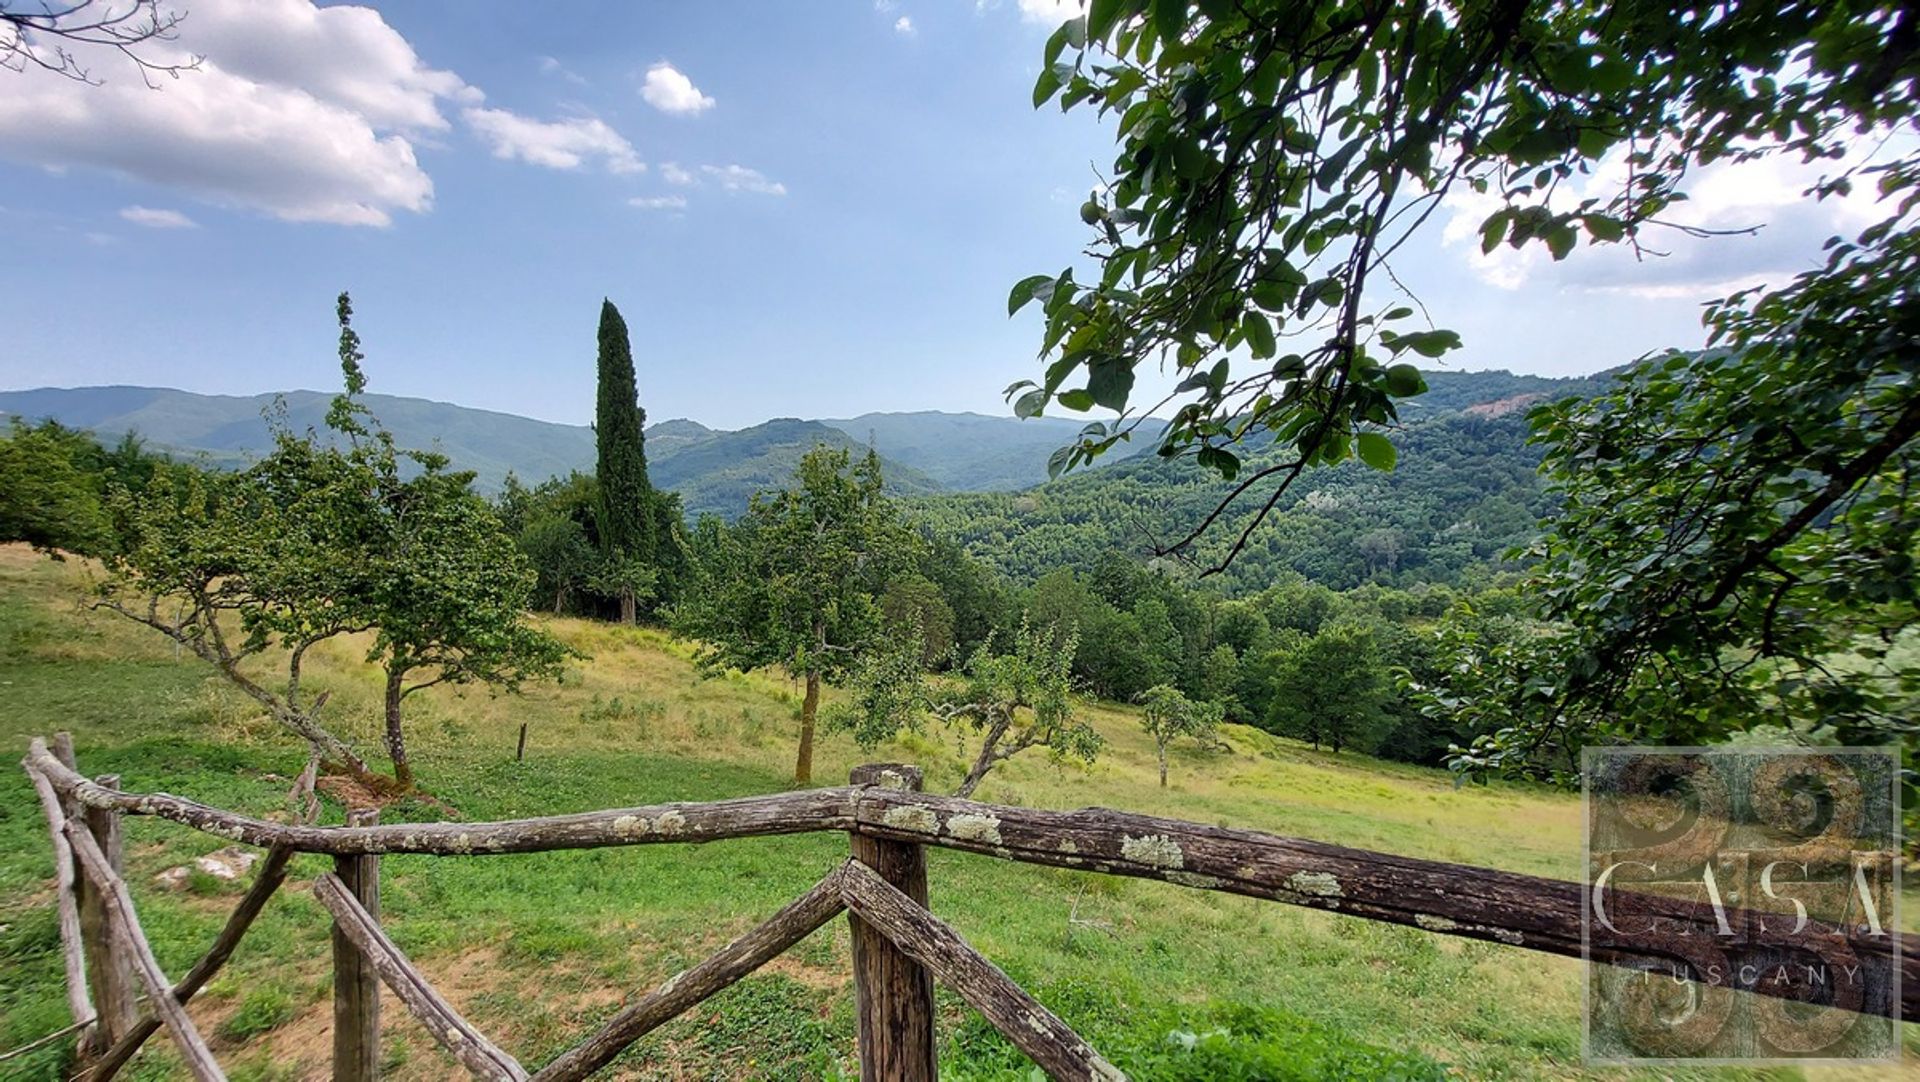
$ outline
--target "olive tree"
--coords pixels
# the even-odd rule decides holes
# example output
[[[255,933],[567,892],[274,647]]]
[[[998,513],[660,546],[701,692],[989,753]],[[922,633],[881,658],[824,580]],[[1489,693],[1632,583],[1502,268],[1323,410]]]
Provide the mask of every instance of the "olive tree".
[[[864,653],[853,670],[849,697],[829,717],[835,726],[849,729],[863,746],[872,746],[905,730],[920,732],[929,718],[978,737],[981,743],[955,795],[969,797],[993,768],[1029,748],[1044,747],[1057,759],[1075,758],[1091,764],[1105,741],[1082,715],[1071,672],[1077,642],[1074,634],[1022,623],[1002,649],[992,637],[972,654],[952,681],[929,682],[922,667],[923,643],[918,635],[898,638]]]
[[[1196,702],[1172,686],[1161,683],[1142,694],[1142,726],[1155,741],[1160,785],[1166,787],[1168,774],[1168,749],[1174,741],[1185,737],[1208,745],[1214,740],[1224,716],[1224,709],[1220,703],[1208,701]]]
[[[697,663],[705,673],[777,666],[805,682],[795,772],[796,785],[810,783],[814,737],[823,682],[842,676],[883,628],[880,600],[892,573],[911,564],[920,539],[903,524],[891,500],[884,496],[879,457],[871,451],[854,461],[845,449],[819,445],[802,457],[791,489],[753,497],[746,515],[731,527],[705,518],[694,533],[692,580],[672,616],[677,630],[698,641]]]
[[[114,503],[120,538],[97,604],[164,633],[201,657],[310,746],[315,755],[383,788],[358,752],[318,722],[324,696],[308,698],[301,688],[303,659],[315,644],[347,633],[372,632],[367,659],[382,669],[384,741],[395,773],[390,786],[405,789],[414,784],[401,715],[405,699],[430,685],[477,682],[511,689],[528,679],[555,676],[572,652],[552,636],[527,624],[522,608],[535,574],[489,504],[471,490],[471,474],[448,471],[445,456],[399,449],[359,400],[366,383],[347,296],[337,300],[344,391],[332,401],[325,421],[332,441],[279,429],[272,453],[242,472],[216,475],[179,467],[162,470],[140,495],[119,490]],[[284,659],[285,679],[269,683],[250,670],[271,659]]]

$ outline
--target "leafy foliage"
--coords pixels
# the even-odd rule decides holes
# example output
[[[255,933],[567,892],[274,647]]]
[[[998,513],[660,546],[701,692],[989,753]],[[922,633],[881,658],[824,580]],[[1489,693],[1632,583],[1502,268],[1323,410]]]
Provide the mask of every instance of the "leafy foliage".
[[[643,584],[649,597],[659,577],[656,569],[664,551],[676,544],[677,507],[669,520],[663,520],[662,502],[649,481],[645,445],[645,410],[638,405],[638,391],[627,326],[614,304],[604,300],[598,331],[598,374],[595,434],[597,447],[596,482],[598,532],[604,561],[594,578],[604,592],[617,598],[622,622],[633,624],[641,595],[635,587]]]
[[[1499,200],[1482,227],[1483,246],[1542,244],[1559,260],[1582,244],[1632,243],[1681,197],[1689,169],[1713,161],[1792,153],[1808,159],[1838,157],[1852,133],[1909,122],[1916,37],[1910,11],[1887,2],[1799,3],[1371,4],[1342,1],[1097,0],[1048,41],[1033,100],[1114,115],[1119,146],[1110,174],[1080,209],[1099,268],[1086,282],[1072,269],[1026,277],[1011,289],[1010,311],[1038,302],[1045,316],[1043,377],[1008,389],[1017,411],[1112,409],[1117,420],[1093,423],[1054,459],[1057,470],[1083,464],[1130,436],[1147,409],[1133,399],[1136,368],[1157,361],[1184,376],[1168,401],[1180,403],[1159,446],[1239,482],[1222,505],[1247,497],[1258,507],[1215,567],[1230,559],[1302,470],[1355,458],[1384,469],[1396,459],[1384,432],[1425,382],[1411,361],[1442,356],[1461,344],[1456,333],[1419,323],[1413,307],[1380,296],[1391,255],[1459,185]],[[1627,165],[1616,188],[1573,203],[1560,188],[1616,156]],[[1242,445],[1284,447],[1281,458],[1243,473]],[[1215,525],[1210,517],[1171,547],[1180,548]]]
[[[1222,706],[1216,702],[1194,702],[1174,687],[1163,684],[1149,689],[1142,698],[1142,725],[1155,741],[1158,761],[1160,785],[1167,786],[1167,754],[1169,746],[1177,739],[1190,738],[1203,744],[1212,743],[1224,714]]]
[[[1375,751],[1387,734],[1389,718],[1386,710],[1390,691],[1387,672],[1371,630],[1358,625],[1334,626],[1281,653],[1274,664],[1268,722],[1274,732],[1308,741],[1317,747],[1324,742],[1336,752],[1349,748],[1369,755]]]
[[[324,698],[308,700],[299,687],[304,654],[318,643],[348,632],[374,631],[368,658],[384,670],[386,743],[400,787],[412,785],[400,712],[405,697],[432,684],[479,682],[511,689],[528,679],[554,676],[571,652],[554,638],[525,624],[522,608],[535,576],[487,502],[470,490],[471,474],[448,472],[443,455],[401,450],[357,398],[366,384],[349,301],[344,293],[337,304],[345,392],[334,399],[327,422],[342,444],[323,447],[314,436],[280,430],[274,452],[243,472],[218,474],[175,465],[159,470],[141,494],[117,487],[112,498],[117,537],[99,604],[160,631],[209,662],[321,755],[372,778],[360,755],[318,722]],[[284,650],[285,682],[271,688],[244,669],[249,661]]]
[[[1826,262],[1778,288],[1746,290],[1708,308],[1709,352],[1651,358],[1631,368],[1611,394],[1536,412],[1536,439],[1547,447],[1546,467],[1566,507],[1536,548],[1542,560],[1532,589],[1552,626],[1507,648],[1504,695],[1468,698],[1474,711],[1508,714],[1457,755],[1458,769],[1542,773],[1571,768],[1574,749],[1590,741],[1710,742],[1761,724],[1780,723],[1802,740],[1920,746],[1920,667],[1911,650],[1920,620],[1915,568],[1920,555],[1920,509],[1912,484],[1920,440],[1920,306],[1911,289],[1920,268],[1920,236],[1913,219],[1920,154],[1828,177],[1811,194],[1824,198],[1873,179],[1890,211],[1851,243],[1832,238]],[[1913,132],[1910,74],[1853,97],[1839,75],[1804,92],[1842,95],[1822,107]],[[1857,60],[1870,32],[1827,45]],[[1920,791],[1909,772],[1909,801],[1920,802]],[[1808,132],[1828,133],[1824,116]],[[1816,140],[1809,153],[1835,151]]]
[[[49,419],[32,426],[15,417],[10,429],[0,439],[0,540],[25,542],[56,557],[61,550],[87,554],[96,551],[108,540],[109,524],[103,503],[105,474],[99,463],[101,448],[92,438]]]
[[[1043,746],[1056,758],[1075,758],[1092,763],[1104,741],[1076,710],[1072,668],[1077,643],[1072,631],[1038,627],[1023,621],[1000,651],[991,639],[974,651],[960,671],[957,685],[931,685],[920,663],[923,647],[917,636],[877,645],[862,656],[853,670],[849,700],[829,716],[834,727],[850,730],[862,746],[871,746],[904,730],[919,732],[929,717],[978,734],[982,744],[955,795],[969,797],[994,766],[1028,749]]]
[[[697,660],[704,671],[747,670],[776,665],[807,682],[795,781],[810,780],[812,742],[821,680],[840,677],[882,627],[879,599],[894,571],[911,563],[920,539],[903,524],[891,500],[884,496],[879,458],[870,452],[856,462],[844,450],[821,445],[802,458],[792,489],[754,497],[746,516],[731,527],[709,516],[699,522],[692,538],[693,572],[687,593],[672,613],[676,629],[699,642]]]

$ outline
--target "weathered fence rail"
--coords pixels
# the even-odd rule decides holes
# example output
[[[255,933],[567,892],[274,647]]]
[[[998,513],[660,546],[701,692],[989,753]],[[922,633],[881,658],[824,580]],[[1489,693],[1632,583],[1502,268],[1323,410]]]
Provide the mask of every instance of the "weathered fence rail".
[[[924,846],[940,846],[1019,862],[1161,880],[1577,958],[1583,954],[1583,889],[1579,884],[1106,809],[1061,812],[1004,806],[921,793],[918,769],[888,764],[857,768],[849,786],[705,803],[676,803],[491,823],[291,825],[250,818],[167,794],[122,791],[112,778],[90,780],[78,771],[63,736],[52,749],[35,739],[24,762],[50,823],[70,1009],[83,1030],[89,1080],[110,1079],[157,1029],[165,1027],[198,1079],[223,1078],[183,1007],[225,961],[278,885],[294,852],[332,855],[336,868],[313,887],[335,920],[335,1078],[355,1082],[377,1078],[380,981],[469,1072],[480,1078],[572,1082],[604,1067],[636,1040],[769,961],[844,911],[852,923],[862,1079],[931,1079],[934,1071],[932,982],[944,982],[1052,1076],[1071,1080],[1124,1077],[1082,1039],[928,910]],[[378,913],[379,856],[386,853],[465,856],[725,839],[822,831],[850,834],[851,859],[766,922],[617,1012],[600,1030],[531,1074],[459,1016],[381,930]],[[271,851],[249,890],[208,952],[178,984],[169,985],[146,945],[119,869],[117,818],[124,814],[156,816]],[[1592,956],[1620,965],[1688,957],[1676,944],[1711,940],[1725,914],[1702,903],[1656,895],[1627,895],[1651,931],[1591,935]],[[1920,961],[1897,935],[1809,923],[1800,938],[1841,936],[1856,956],[1891,960],[1903,974],[1901,1000],[1862,1009],[1920,1018]],[[115,1021],[95,1003],[101,966],[146,985],[151,1016]],[[82,901],[97,897],[104,921],[82,920]]]

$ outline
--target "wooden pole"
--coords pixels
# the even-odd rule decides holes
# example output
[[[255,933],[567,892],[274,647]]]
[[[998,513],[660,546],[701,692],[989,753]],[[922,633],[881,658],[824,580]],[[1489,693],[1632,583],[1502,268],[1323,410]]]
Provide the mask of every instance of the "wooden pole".
[[[99,1024],[91,1030],[84,1045],[87,1058],[97,1058],[133,1028],[137,1020],[135,976],[130,958],[111,948],[107,909],[109,903],[106,893],[84,875],[77,880],[82,939],[87,948],[86,975]],[[81,819],[116,876],[124,877],[124,856],[118,812],[86,806],[81,809]],[[95,780],[104,789],[119,790],[118,775],[102,775]]]
[[[380,1001],[378,972],[356,945],[337,917],[331,930],[334,976],[334,1007],[333,1078],[338,1082],[378,1082],[380,1065]],[[336,856],[334,873],[373,922],[379,920],[379,855]],[[377,807],[349,811],[348,826],[371,826],[380,816]]]
[[[858,1044],[862,1082],[932,1082],[937,1077],[933,1022],[934,1006],[932,977],[925,968],[859,916],[849,913],[858,1019]],[[925,908],[928,898],[925,852],[922,845],[852,834],[852,857],[917,904]],[[924,778],[918,767],[896,764],[869,764],[853,768],[851,784],[918,792]]]
[[[859,864],[849,862],[842,883],[849,912],[871,922],[875,938],[881,935],[937,971],[943,983],[981,1013],[989,1022],[1046,1072],[1050,1078],[1067,1082],[1124,1082],[1126,1076],[1100,1056],[1086,1041],[916,901]]]
[[[112,869],[89,831],[77,821],[69,820],[66,830],[70,844],[84,873],[107,899],[107,929],[115,949],[132,958],[154,1008],[158,1012],[191,1074],[199,1082],[225,1082],[225,1076],[182,1006],[171,994],[171,986],[158,964],[139,924],[137,914],[123,880]]]
[[[533,1076],[535,1082],[578,1082],[604,1067],[640,1037],[753,972],[838,915],[843,907],[841,899],[841,869],[837,869],[773,916],[700,963],[671,977],[663,985],[620,1010],[599,1032],[559,1056]]]
[[[175,983],[173,998],[183,1007],[223,966],[255,919],[284,879],[293,852],[283,847],[277,847],[270,851],[257,872],[253,883],[208,951],[186,976]],[[84,1082],[105,1082],[115,1076],[161,1025],[158,1014],[144,1016],[89,1069]]]
[[[522,722],[519,728],[518,739],[516,751],[516,761],[523,761],[526,744],[528,727],[526,722]]]
[[[25,769],[34,786],[50,828],[56,875],[56,910],[62,942],[68,1004],[75,1024],[83,1029],[93,1024],[95,1018],[85,973],[85,945],[83,941],[77,901],[79,869],[64,832],[67,819],[66,806],[45,776],[29,766]]]
[[[519,1082],[529,1077],[521,1065],[470,1025],[441,997],[384,933],[377,921],[361,909],[352,893],[337,876],[323,875],[315,884],[315,894],[334,915],[337,928],[345,930],[369,966],[377,972],[401,1002],[420,1021],[434,1039],[475,1077],[496,1082]]]

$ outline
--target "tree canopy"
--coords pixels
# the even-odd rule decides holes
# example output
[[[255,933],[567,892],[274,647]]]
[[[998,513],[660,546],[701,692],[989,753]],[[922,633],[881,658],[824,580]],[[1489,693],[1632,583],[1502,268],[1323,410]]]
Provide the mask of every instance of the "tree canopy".
[[[699,642],[696,660],[707,671],[778,666],[806,683],[794,780],[803,785],[811,779],[812,746],[822,681],[842,675],[883,626],[880,599],[893,572],[912,563],[920,538],[907,529],[884,490],[878,456],[870,451],[854,462],[846,450],[822,445],[803,456],[791,489],[755,496],[746,515],[732,527],[704,516],[693,534],[692,582],[672,616],[678,630]]]
[[[372,632],[368,658],[383,669],[385,741],[399,788],[413,784],[400,713],[405,697],[433,684],[478,682],[511,689],[528,679],[553,677],[573,651],[525,621],[523,607],[535,577],[490,505],[470,490],[471,474],[449,471],[444,455],[400,449],[360,400],[366,381],[349,297],[337,298],[343,388],[326,415],[331,441],[281,428],[273,452],[244,471],[225,473],[172,465],[158,470],[143,492],[114,489],[115,534],[99,604],[171,637],[211,664],[322,757],[367,781],[378,782],[358,751],[320,722],[324,698],[301,688],[303,656],[319,643],[347,633]],[[258,670],[259,662],[284,659],[285,679],[269,682]]]
[[[611,300],[603,301],[598,331],[598,372],[596,414],[596,513],[602,561],[586,578],[594,591],[617,599],[622,623],[634,623],[638,602],[656,596],[663,566],[676,566],[678,502],[655,491],[649,479],[645,446],[646,411],[638,403],[638,390],[627,325]]]
[[[1460,345],[1459,336],[1420,317],[1391,277],[1391,258],[1452,191],[1464,187],[1498,200],[1482,227],[1483,246],[1541,244],[1558,260],[1585,244],[1643,245],[1701,164],[1776,155],[1840,162],[1819,197],[1845,191],[1855,175],[1872,172],[1887,193],[1910,187],[1911,159],[1865,169],[1846,159],[1850,139],[1911,130],[1920,27],[1905,4],[1832,2],[1379,3],[1362,0],[1095,0],[1049,40],[1033,101],[1113,115],[1120,145],[1110,171],[1081,208],[1097,268],[1035,274],[1013,286],[1010,310],[1038,302],[1044,310],[1043,377],[1008,388],[1020,414],[1106,407],[1119,417],[1090,423],[1079,441],[1055,454],[1055,470],[1081,465],[1131,435],[1137,422],[1161,406],[1175,406],[1160,452],[1191,455],[1237,484],[1220,506],[1248,499],[1258,508],[1214,567],[1230,562],[1289,484],[1308,467],[1350,459],[1389,469],[1399,456],[1388,435],[1402,400],[1423,390],[1413,359],[1440,357]],[[1184,377],[1165,403],[1135,401],[1135,370],[1159,362]],[[1272,442],[1286,452],[1239,477],[1246,450]],[[1179,552],[1216,523],[1211,516],[1168,548]],[[1602,163],[1624,165],[1612,187],[1598,183]]]

